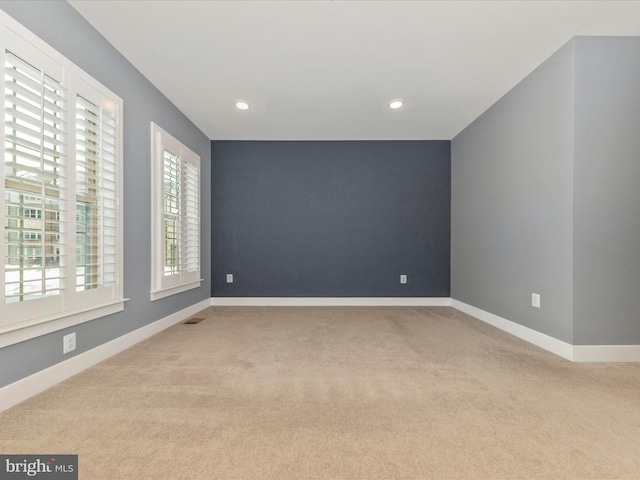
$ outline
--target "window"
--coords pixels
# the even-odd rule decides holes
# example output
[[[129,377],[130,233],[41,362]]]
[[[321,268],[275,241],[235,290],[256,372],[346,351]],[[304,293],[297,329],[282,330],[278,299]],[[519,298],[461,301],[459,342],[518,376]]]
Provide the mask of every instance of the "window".
[[[200,157],[152,122],[151,126],[152,140],[152,282],[151,299],[155,300],[200,286],[202,280],[200,276],[200,214],[199,209]]]
[[[0,28],[4,41],[0,53],[4,66],[2,116],[3,169],[0,173],[0,187],[4,205],[0,214],[0,221],[4,226],[0,280],[0,347],[122,310],[121,226],[120,197],[121,121],[122,100],[0,11]]]
[[[23,217],[28,218],[42,218],[42,210],[40,209],[29,209],[25,208],[24,210],[23,208]]]

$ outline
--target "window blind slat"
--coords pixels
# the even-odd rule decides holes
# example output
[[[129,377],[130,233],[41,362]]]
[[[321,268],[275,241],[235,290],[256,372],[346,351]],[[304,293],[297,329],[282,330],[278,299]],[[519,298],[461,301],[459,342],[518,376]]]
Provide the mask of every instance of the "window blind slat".
[[[46,155],[54,157],[58,157],[62,155],[62,152],[42,145],[35,142],[24,139],[15,135],[7,134],[5,136],[5,141],[13,144],[17,144],[35,151],[42,151]]]
[[[22,163],[9,161],[5,161],[5,168],[10,169],[15,169],[17,172],[30,173],[34,175],[30,179],[34,180],[39,179],[43,180],[56,181],[67,177],[58,172],[50,172],[44,171],[40,168],[29,166]],[[13,179],[21,180],[25,177],[22,175],[16,175],[9,173],[5,173],[5,177]],[[20,152],[16,152],[19,156],[24,158],[28,157],[32,159],[38,159],[33,155],[27,155]],[[7,153],[11,154],[16,151],[12,149],[4,149]],[[55,164],[54,165],[59,166],[59,164]],[[62,171],[61,167],[59,170]]]
[[[43,129],[46,135],[46,140],[50,142],[56,142],[59,144],[63,144],[55,137],[63,135],[63,125],[57,126],[40,123],[40,120],[19,111],[6,109],[6,117],[10,117],[11,119],[5,117],[5,125],[12,128],[5,130],[7,131],[14,130],[25,134],[39,137]]]
[[[35,90],[30,89],[19,80],[20,72],[13,70],[13,75],[5,71],[6,75],[10,80],[9,86],[5,86],[5,101],[8,103],[13,103],[27,109],[31,108],[35,106],[51,114],[62,113],[63,109],[59,103],[61,99],[54,91],[46,90],[40,82],[37,83]],[[32,101],[27,103],[24,99]],[[55,115],[50,115],[56,120]]]

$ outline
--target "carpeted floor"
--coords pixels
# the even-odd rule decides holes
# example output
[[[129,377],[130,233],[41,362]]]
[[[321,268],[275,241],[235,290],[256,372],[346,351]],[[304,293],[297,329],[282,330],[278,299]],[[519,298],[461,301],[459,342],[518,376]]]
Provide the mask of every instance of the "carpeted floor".
[[[177,325],[0,415],[0,453],[78,453],[81,480],[190,479],[352,479],[640,479],[640,364],[574,364],[495,329],[452,308],[282,307],[212,307],[194,316],[206,318],[196,325]]]

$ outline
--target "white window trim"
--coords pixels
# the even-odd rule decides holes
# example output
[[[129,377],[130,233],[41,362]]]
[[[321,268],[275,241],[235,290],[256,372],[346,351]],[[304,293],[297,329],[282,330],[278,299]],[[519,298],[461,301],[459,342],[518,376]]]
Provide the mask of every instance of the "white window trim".
[[[0,337],[0,348],[24,341],[69,327],[73,326],[105,316],[123,311],[125,302],[130,300],[126,298],[112,301],[101,305],[88,307],[87,308],[64,312],[63,316],[54,316],[44,317],[34,320],[12,325],[4,329]]]
[[[76,111],[69,84],[74,78],[88,84],[115,102],[119,111],[118,133],[119,139],[117,151],[118,161],[119,184],[117,201],[118,207],[118,258],[117,262],[118,274],[114,298],[86,305],[79,306],[65,299],[63,310],[54,314],[44,314],[18,322],[10,323],[6,322],[4,301],[0,301],[0,348],[27,340],[65,328],[119,312],[124,310],[124,304],[127,300],[123,295],[123,199],[122,170],[123,146],[123,124],[122,120],[123,102],[118,96],[81,69],[6,13],[0,10],[0,39],[3,59],[6,38],[11,33],[19,38],[64,69],[66,86],[70,91],[68,98],[68,113]],[[3,240],[0,244],[0,258],[3,259],[0,266],[0,291],[4,292],[4,260],[6,247]],[[66,136],[66,152],[71,153],[73,149],[72,142],[73,136],[69,130]],[[4,118],[0,118],[0,144],[4,149]],[[5,225],[4,207],[0,211],[0,224]],[[4,167],[0,175],[0,185],[4,191]],[[69,122],[71,130],[74,122]]]
[[[202,257],[201,252],[201,223],[199,218],[198,229],[198,272],[186,275],[180,264],[180,279],[173,279],[170,284],[163,284],[164,274],[164,236],[163,232],[164,224],[164,185],[163,170],[164,160],[163,155],[166,145],[171,145],[179,150],[177,154],[181,157],[189,157],[193,160],[197,160],[199,185],[198,194],[198,205],[201,206],[201,169],[200,156],[195,153],[155,123],[151,121],[151,161],[152,183],[152,217],[151,226],[152,230],[151,261],[151,287],[150,296],[151,302],[193,289],[199,288],[204,280],[200,278]],[[184,211],[180,211],[180,219],[184,216]]]
[[[198,279],[191,282],[184,283],[180,285],[172,287],[165,288],[155,291],[150,291],[150,297],[152,301],[158,300],[163,298],[187,291],[193,289],[198,288],[201,286],[203,279]]]

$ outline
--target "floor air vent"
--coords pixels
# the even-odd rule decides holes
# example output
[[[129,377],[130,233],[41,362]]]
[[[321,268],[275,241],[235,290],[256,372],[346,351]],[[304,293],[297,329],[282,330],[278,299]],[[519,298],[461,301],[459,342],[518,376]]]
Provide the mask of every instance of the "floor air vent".
[[[184,322],[184,324],[196,324],[201,322],[205,319],[204,318],[196,317],[195,318],[191,318]]]

